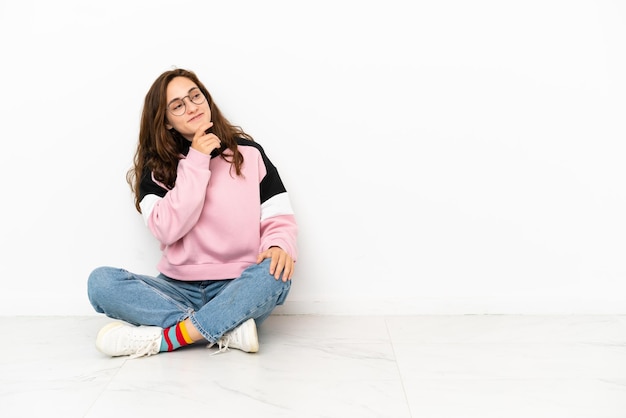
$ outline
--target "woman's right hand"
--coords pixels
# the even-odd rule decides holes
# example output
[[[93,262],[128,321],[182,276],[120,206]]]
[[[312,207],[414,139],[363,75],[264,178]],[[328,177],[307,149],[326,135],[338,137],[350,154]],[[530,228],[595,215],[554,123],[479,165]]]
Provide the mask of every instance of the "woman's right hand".
[[[214,125],[211,121],[210,123],[205,125],[201,126],[199,130],[195,132],[192,142],[191,147],[196,150],[200,152],[205,154],[210,155],[213,150],[220,148],[221,142],[219,138],[214,134],[205,132]]]

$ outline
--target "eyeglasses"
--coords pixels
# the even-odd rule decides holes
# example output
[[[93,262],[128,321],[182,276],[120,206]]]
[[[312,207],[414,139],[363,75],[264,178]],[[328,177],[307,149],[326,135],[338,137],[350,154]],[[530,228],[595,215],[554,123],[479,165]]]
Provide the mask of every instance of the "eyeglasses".
[[[199,88],[194,88],[189,91],[189,95],[183,97],[179,99],[175,99],[167,105],[168,110],[175,116],[182,116],[186,111],[186,106],[184,100],[187,97],[193,104],[199,105],[203,103],[206,99],[202,92],[201,92]]]

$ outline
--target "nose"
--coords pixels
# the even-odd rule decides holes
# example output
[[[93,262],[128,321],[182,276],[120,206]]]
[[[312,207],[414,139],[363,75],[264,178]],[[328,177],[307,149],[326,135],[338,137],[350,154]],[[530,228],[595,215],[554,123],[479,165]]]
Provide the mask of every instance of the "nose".
[[[185,105],[185,110],[186,108],[187,113],[193,113],[197,109],[198,105],[197,105],[191,101],[192,100],[188,97],[184,97],[182,100]],[[186,99],[189,101],[185,102],[185,100]]]

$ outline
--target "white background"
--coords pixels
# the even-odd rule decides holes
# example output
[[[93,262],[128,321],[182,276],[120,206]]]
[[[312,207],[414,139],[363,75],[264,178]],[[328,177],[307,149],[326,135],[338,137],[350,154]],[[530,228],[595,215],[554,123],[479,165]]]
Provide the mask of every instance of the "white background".
[[[290,313],[401,314],[440,313],[626,313],[626,163],[626,5],[623,1],[561,0],[521,1],[400,1],[160,1],[0,0],[0,99],[2,206],[0,217],[0,315],[66,315],[94,313],[86,297],[86,277],[95,266],[110,265],[154,275],[159,249],[134,207],[125,178],[135,147],[143,98],[156,76],[175,66],[196,71],[231,122],[240,125],[265,147],[288,188],[300,227],[300,256],[290,298],[279,311]]]

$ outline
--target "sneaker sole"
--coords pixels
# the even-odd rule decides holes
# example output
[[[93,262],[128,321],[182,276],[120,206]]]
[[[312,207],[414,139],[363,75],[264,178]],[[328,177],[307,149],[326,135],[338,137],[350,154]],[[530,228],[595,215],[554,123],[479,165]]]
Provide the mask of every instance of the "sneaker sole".
[[[103,353],[103,354],[110,355],[110,354],[106,352],[101,349],[102,343],[102,338],[103,340],[105,334],[109,331],[116,328],[123,326],[123,324],[119,322],[114,322],[110,323],[105,326],[98,332],[96,340],[96,347],[99,351]]]

